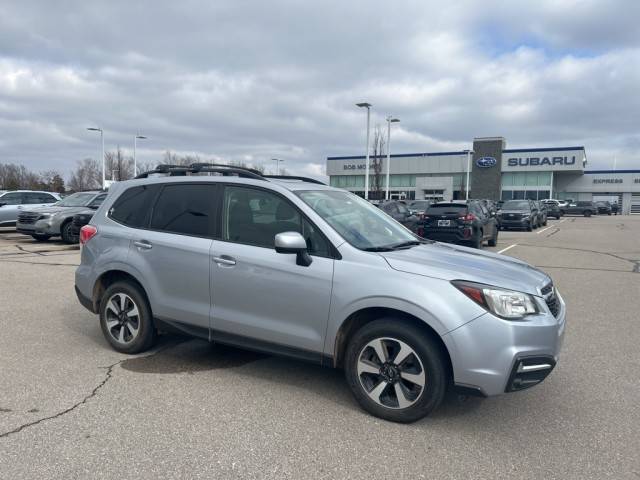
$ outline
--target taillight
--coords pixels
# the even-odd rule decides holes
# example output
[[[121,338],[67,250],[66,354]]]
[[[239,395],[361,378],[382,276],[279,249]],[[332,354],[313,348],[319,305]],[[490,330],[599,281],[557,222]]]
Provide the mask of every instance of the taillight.
[[[81,245],[85,244],[92,238],[97,234],[97,229],[95,226],[91,225],[85,225],[81,228],[80,232],[80,236],[79,240]]]
[[[469,221],[473,221],[477,218],[472,213],[468,213],[468,214],[459,217],[461,220],[471,222]]]

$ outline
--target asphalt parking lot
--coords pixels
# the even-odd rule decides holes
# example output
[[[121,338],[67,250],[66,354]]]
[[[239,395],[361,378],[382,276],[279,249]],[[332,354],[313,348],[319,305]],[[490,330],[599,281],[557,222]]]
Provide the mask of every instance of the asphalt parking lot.
[[[40,244],[9,230],[0,231],[0,478],[429,478],[478,478],[639,479],[640,469],[640,216],[565,217],[533,232],[500,232],[498,247],[487,249],[523,259],[550,273],[568,306],[568,328],[559,366],[544,383],[530,390],[488,399],[449,399],[438,412],[412,425],[390,424],[360,411],[343,380],[342,372],[175,336],[166,336],[152,353],[135,357],[115,353],[103,338],[96,318],[79,305],[73,291],[73,274],[80,257],[77,249],[54,242]]]

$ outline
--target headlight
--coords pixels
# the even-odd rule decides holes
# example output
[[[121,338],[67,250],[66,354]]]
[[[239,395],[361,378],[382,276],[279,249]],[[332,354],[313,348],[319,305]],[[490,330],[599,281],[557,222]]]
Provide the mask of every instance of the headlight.
[[[40,214],[40,217],[39,215],[38,220],[41,220],[51,218],[52,214],[48,213],[42,213],[44,214]]]
[[[502,289],[472,282],[460,281],[453,281],[452,284],[473,301],[494,314],[502,318],[510,320],[516,320],[521,319],[528,315],[539,313],[536,301],[533,296],[522,292]]]

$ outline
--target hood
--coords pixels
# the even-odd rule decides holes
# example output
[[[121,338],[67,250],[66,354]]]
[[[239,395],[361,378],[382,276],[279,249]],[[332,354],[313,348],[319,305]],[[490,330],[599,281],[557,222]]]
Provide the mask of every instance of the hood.
[[[506,213],[509,214],[513,213],[518,214],[529,215],[533,212],[526,210],[506,209],[502,209],[497,213],[504,214]]]
[[[424,244],[412,248],[380,253],[393,269],[414,274],[438,278],[449,281],[457,279],[476,282],[533,294],[540,296],[538,288],[551,281],[550,277],[543,272],[522,261],[511,257],[455,245],[436,242],[432,244]]]
[[[56,214],[62,212],[68,213],[69,214],[73,214],[83,212],[89,208],[85,206],[73,207],[46,206],[48,207],[38,207],[26,209],[23,209],[23,211],[28,212],[47,213],[52,214]]]

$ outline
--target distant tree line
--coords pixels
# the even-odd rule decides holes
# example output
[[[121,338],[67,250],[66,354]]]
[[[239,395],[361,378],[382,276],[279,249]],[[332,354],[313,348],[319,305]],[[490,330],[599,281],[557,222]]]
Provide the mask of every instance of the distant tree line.
[[[15,190],[22,189],[51,191],[61,193],[68,191],[82,191],[100,189],[102,182],[102,165],[100,161],[92,158],[86,158],[76,162],[75,166],[68,176],[66,182],[60,172],[56,170],[48,170],[39,172],[33,171],[22,165],[0,162],[0,190]],[[133,157],[125,155],[119,147],[114,151],[105,151],[105,176],[106,180],[123,181],[134,177],[134,166]],[[158,164],[189,165],[195,163],[224,163],[219,161],[205,160],[196,155],[179,155],[168,150],[159,162],[137,162],[138,173],[155,169]],[[264,166],[232,161],[226,164],[230,165],[256,169],[264,173]],[[283,168],[281,173],[286,174]]]

